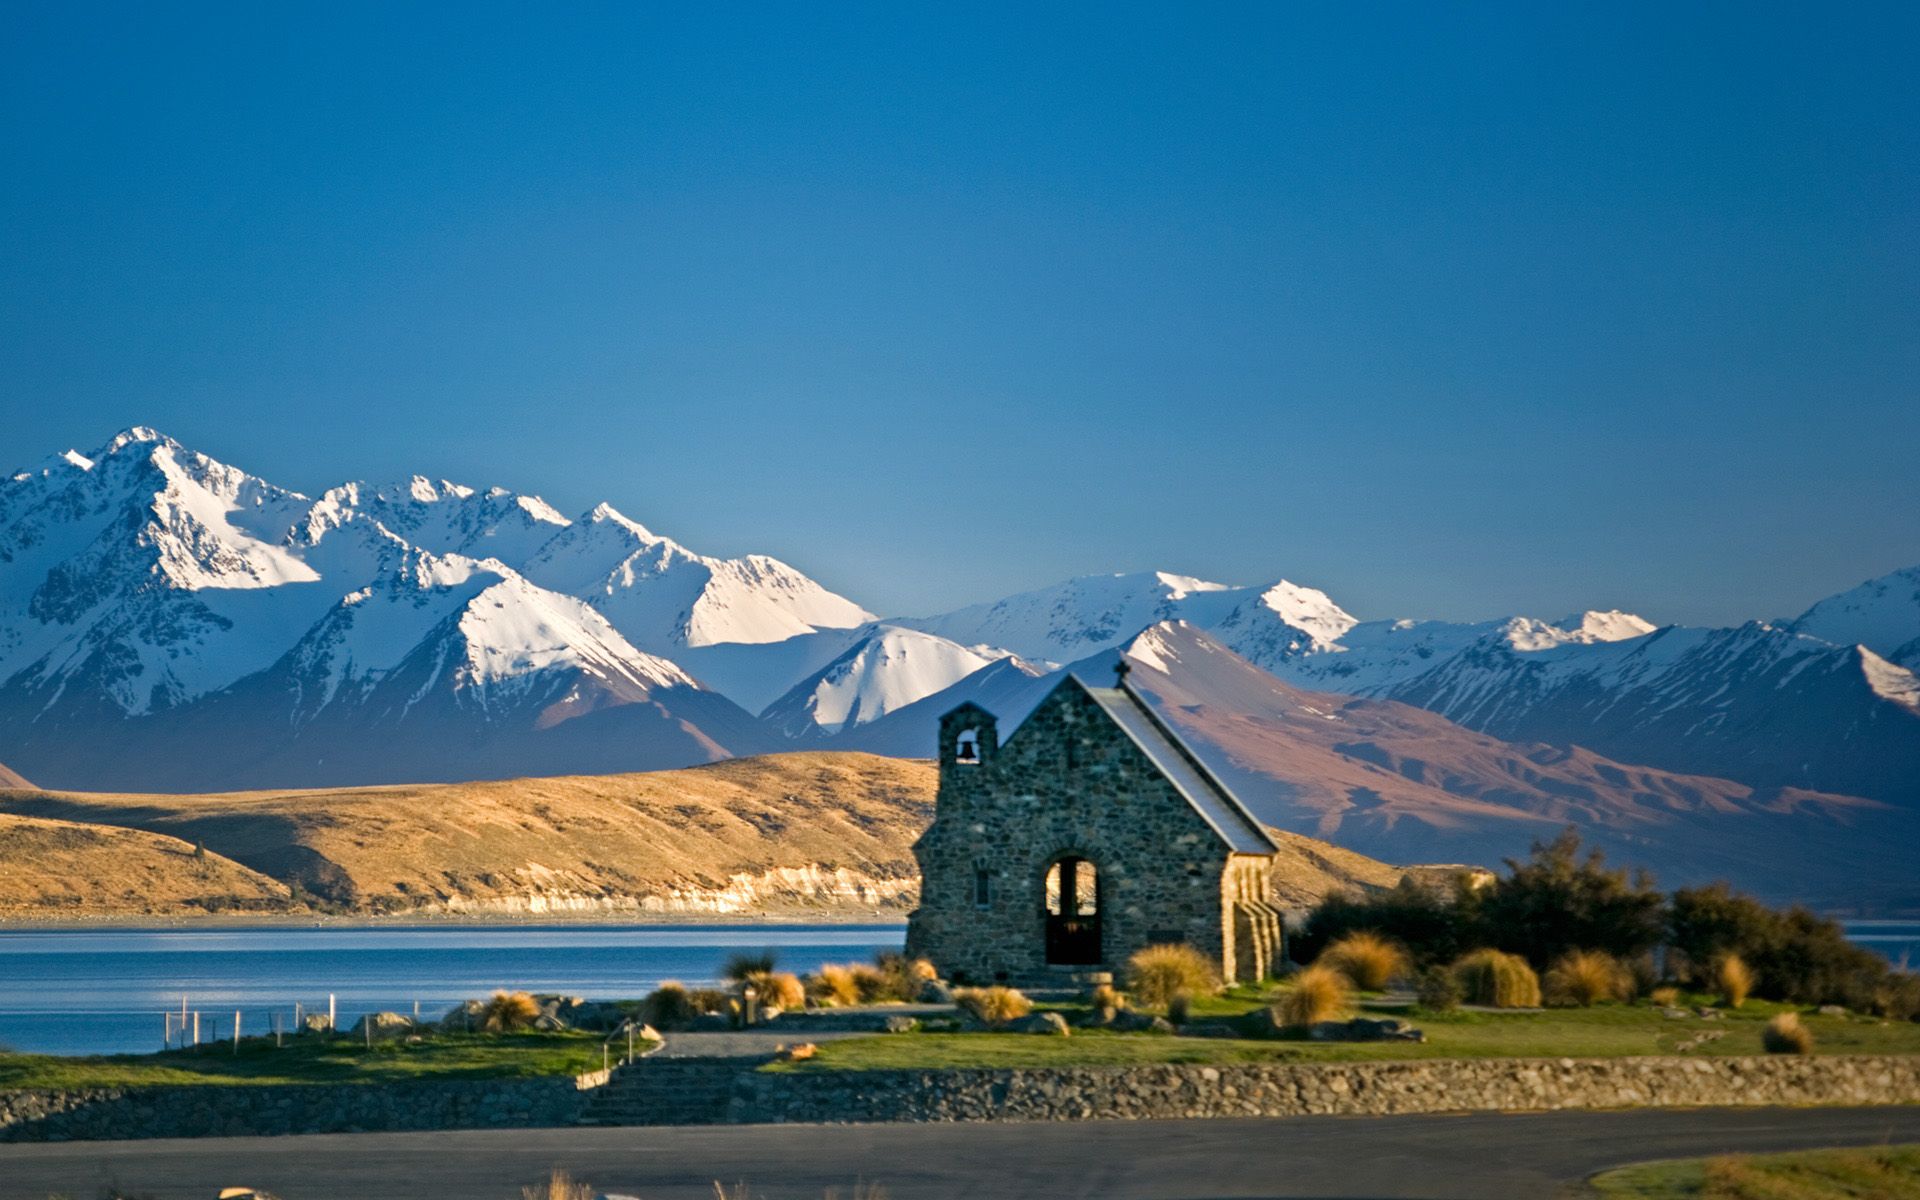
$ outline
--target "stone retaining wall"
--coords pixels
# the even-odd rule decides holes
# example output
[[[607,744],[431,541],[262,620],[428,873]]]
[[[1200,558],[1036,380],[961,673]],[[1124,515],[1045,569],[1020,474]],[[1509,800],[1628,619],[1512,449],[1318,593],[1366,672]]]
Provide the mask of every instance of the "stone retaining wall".
[[[1920,1103],[1920,1057],[1824,1056],[1411,1061],[1334,1064],[1173,1065],[1005,1070],[761,1072],[742,1069],[725,1117],[731,1123],[923,1122],[1383,1114],[1590,1108]],[[0,1092],[0,1142],[552,1126],[575,1124],[605,1073],[585,1076],[386,1085],[256,1085]]]
[[[1311,1065],[1257,1064],[1218,1067],[1187,1065],[1055,1069],[751,1073],[740,1077],[728,1119],[737,1123],[1132,1119],[1337,1114],[1386,1114],[1584,1108],[1920,1103],[1920,1057],[1822,1056],[1409,1061]]]
[[[0,1092],[0,1141],[109,1140],[114,1139],[547,1126],[573,1124],[602,1071],[589,1076],[432,1082],[385,1085],[220,1085]]]

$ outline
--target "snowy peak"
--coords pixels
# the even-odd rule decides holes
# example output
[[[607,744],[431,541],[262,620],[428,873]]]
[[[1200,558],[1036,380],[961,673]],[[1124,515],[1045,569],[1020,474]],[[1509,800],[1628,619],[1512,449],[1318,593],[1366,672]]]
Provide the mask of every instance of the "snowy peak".
[[[1553,622],[1523,617],[1511,618],[1501,626],[1500,638],[1515,651],[1537,652],[1569,645],[1588,645],[1626,641],[1655,632],[1656,626],[1635,615],[1615,610],[1578,612]]]
[[[379,486],[357,481],[331,489],[313,506],[305,528],[307,540],[317,542],[329,532],[357,520],[365,520],[412,544],[437,553],[496,558],[516,567],[535,554],[571,522],[542,499],[496,487],[482,491],[460,484],[416,475],[403,481]]]
[[[1860,645],[1897,664],[1912,669],[1920,669],[1920,565],[1877,578],[1819,602],[1789,624],[1793,631],[1840,645]]]
[[[765,710],[762,716],[791,737],[816,732],[832,733],[873,721],[953,685],[1006,654],[985,655],[934,635],[897,626],[880,625],[817,673],[797,685]]]
[[[874,619],[871,614],[779,560],[758,555],[737,559],[718,559],[695,554],[671,539],[659,537],[604,503],[552,539],[523,569],[528,577],[548,587],[590,600],[627,638],[658,653],[723,644],[779,642],[823,629],[856,627]]]

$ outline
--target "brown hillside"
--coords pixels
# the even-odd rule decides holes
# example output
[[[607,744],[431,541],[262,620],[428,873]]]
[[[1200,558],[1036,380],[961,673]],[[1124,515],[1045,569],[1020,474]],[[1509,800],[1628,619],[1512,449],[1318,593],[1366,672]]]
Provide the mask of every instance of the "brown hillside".
[[[931,765],[855,754],[795,754],[738,760],[677,771],[434,785],[250,792],[196,796],[59,793],[14,794],[0,804],[4,811],[152,830],[198,842],[329,903],[363,911],[636,912],[683,913],[868,911],[910,908],[916,880],[907,848],[930,817]]]
[[[212,852],[197,854],[191,843],[141,830],[50,820],[0,813],[0,913],[9,917],[112,916],[167,915],[189,912],[277,911],[287,908],[289,890],[285,885]]]
[[[350,911],[721,914],[809,916],[903,914],[915,904],[918,880],[910,846],[931,818],[937,772],[930,763],[843,752],[806,752],[741,759],[686,770],[477,783],[190,796],[17,792],[0,799],[0,812],[151,831],[186,839]],[[1336,887],[1389,888],[1406,872],[1313,839],[1285,833],[1275,884],[1286,905],[1307,905]],[[82,879],[105,877],[109,864],[74,865]]]
[[[30,789],[35,786],[19,774],[8,767],[4,763],[0,763],[0,789]]]

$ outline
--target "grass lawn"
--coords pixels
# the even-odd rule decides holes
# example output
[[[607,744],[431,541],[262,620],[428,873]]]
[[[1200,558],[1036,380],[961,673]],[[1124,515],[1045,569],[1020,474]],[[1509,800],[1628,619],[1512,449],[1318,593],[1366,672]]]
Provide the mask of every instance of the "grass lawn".
[[[1158,1063],[1324,1062],[1483,1057],[1601,1057],[1662,1054],[1749,1055],[1764,1053],[1760,1033],[1769,1017],[1789,1006],[1754,1001],[1714,1018],[1669,1019],[1651,1005],[1606,1004],[1591,1008],[1514,1012],[1460,1011],[1436,1015],[1387,1005],[1377,999],[1360,1002],[1361,1015],[1405,1017],[1428,1034],[1426,1043],[1323,1043],[1281,1040],[1255,1041],[1222,1036],[1173,1036],[1078,1029],[1068,1038],[1006,1033],[922,1033],[881,1035],[821,1043],[814,1059],[770,1065],[767,1069],[805,1071],[948,1067],[1022,1067]],[[1817,1054],[1920,1054],[1920,1024],[1883,1022],[1865,1017],[1825,1017],[1803,1013],[1804,1022],[1814,1035]],[[1225,994],[1195,1003],[1193,1029],[1225,1033],[1232,1019],[1265,1003],[1271,991],[1239,986]],[[1061,1007],[1071,1023],[1085,1010]],[[1706,1041],[1695,1040],[1710,1032],[1723,1035]]]
[[[396,1040],[376,1043],[371,1049],[353,1037],[326,1039],[311,1035],[287,1038],[284,1048],[275,1049],[271,1038],[243,1040],[237,1055],[229,1043],[143,1055],[72,1057],[0,1053],[0,1090],[174,1085],[291,1084],[360,1084],[577,1074],[601,1067],[601,1037],[593,1033],[528,1033],[508,1034],[435,1034],[411,1043]]]
[[[1734,1156],[1643,1164],[1602,1173],[1591,1181],[1592,1193],[1607,1200],[1854,1200],[1920,1200],[1920,1144],[1863,1149],[1827,1150],[1760,1156]]]

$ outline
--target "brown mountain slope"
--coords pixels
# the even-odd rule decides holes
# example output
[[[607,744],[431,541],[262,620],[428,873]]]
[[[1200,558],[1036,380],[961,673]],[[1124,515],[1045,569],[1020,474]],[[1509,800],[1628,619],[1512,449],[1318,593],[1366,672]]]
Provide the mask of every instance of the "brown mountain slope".
[[[804,754],[736,760],[688,770],[456,784],[254,792],[194,796],[16,792],[0,803],[7,812],[153,830],[195,841],[325,901],[359,911],[637,912],[693,913],[903,910],[917,885],[907,848],[931,815],[932,769],[928,764],[846,754]]]
[[[85,916],[123,916],[284,910],[290,893],[285,885],[212,852],[198,854],[189,842],[141,830],[50,820],[0,813],[0,914],[13,918]]]
[[[34,785],[18,773],[7,767],[4,763],[0,763],[0,789],[32,789]]]
[[[931,818],[937,775],[931,763],[843,752],[808,752],[739,759],[697,768],[627,775],[558,777],[482,783],[192,796],[17,792],[0,797],[0,812],[153,831],[192,841],[349,911],[784,915],[812,917],[902,915],[914,905],[919,881],[910,846]],[[1407,872],[1310,838],[1284,833],[1274,881],[1284,903],[1304,907],[1335,888],[1392,887]],[[112,865],[75,863],[68,869],[84,880],[106,878]]]
[[[1757,789],[1727,780],[1620,764],[1584,749],[1505,743],[1413,706],[1305,691],[1280,682],[1191,627],[1162,625],[1142,635],[1129,650],[1133,685],[1144,691],[1265,820],[1392,861],[1460,860],[1484,863],[1524,853],[1529,843],[1572,823],[1616,862],[1654,868],[1669,885],[1725,878],[1768,897],[1832,905],[1866,901],[1899,908],[1920,901],[1907,850],[1920,840],[1920,828],[1910,816],[1871,800],[1792,789]]]

